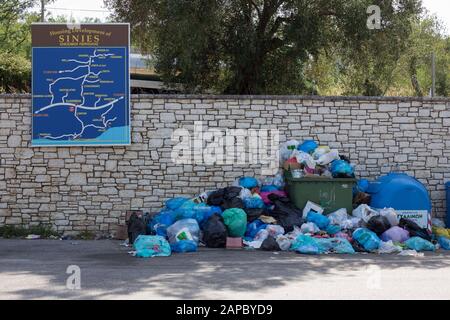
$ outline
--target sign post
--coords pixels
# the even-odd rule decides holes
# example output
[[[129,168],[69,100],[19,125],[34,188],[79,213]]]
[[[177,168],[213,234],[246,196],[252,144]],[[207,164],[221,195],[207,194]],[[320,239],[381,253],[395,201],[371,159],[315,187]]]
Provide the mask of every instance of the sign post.
[[[32,146],[98,146],[127,145],[131,144],[129,69],[129,24],[83,24],[79,25],[61,24],[39,24],[32,24]]]

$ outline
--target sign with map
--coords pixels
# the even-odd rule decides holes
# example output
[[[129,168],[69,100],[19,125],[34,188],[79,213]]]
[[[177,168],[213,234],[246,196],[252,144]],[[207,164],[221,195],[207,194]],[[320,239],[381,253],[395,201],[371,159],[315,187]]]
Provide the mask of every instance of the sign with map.
[[[32,146],[95,146],[126,145],[130,144],[129,53],[129,24],[83,24],[79,25],[55,24],[38,24],[32,24]]]

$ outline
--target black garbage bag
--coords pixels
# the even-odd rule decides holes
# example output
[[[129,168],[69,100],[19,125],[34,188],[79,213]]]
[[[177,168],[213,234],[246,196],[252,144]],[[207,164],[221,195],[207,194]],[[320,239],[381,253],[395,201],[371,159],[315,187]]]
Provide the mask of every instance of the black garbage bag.
[[[372,231],[376,233],[379,236],[386,231],[391,228],[391,226],[388,219],[384,216],[379,215],[377,216],[371,217],[367,223],[367,228]]]
[[[225,200],[230,200],[239,196],[242,189],[242,187],[228,187],[224,189],[224,194],[223,196]]]
[[[210,206],[221,206],[224,200],[224,189],[218,189],[210,194],[207,199],[207,204]]]
[[[295,226],[301,226],[303,223],[302,214],[302,210],[298,209],[290,200],[289,198],[280,196],[275,194],[270,194],[268,197],[270,201],[275,205],[272,211],[267,214],[275,218],[278,222],[285,230],[285,232],[289,232],[293,230]]]
[[[279,251],[281,250],[277,242],[274,237],[270,236],[268,236],[263,242],[260,248],[261,250],[268,251]]]
[[[362,245],[357,242],[359,241],[353,241],[351,244],[353,248],[355,251],[356,252],[367,252],[367,251]]]
[[[348,156],[344,155],[339,155],[340,159],[348,163],[352,163],[351,162]]]
[[[239,208],[244,209],[244,204],[242,200],[239,196],[242,189],[241,187],[228,187],[223,189],[219,189],[213,192],[208,196],[207,203],[210,206],[220,206],[224,210],[232,208]]]
[[[139,235],[145,235],[146,233],[146,225],[143,219],[136,214],[137,213],[132,213],[129,219],[127,228],[129,241],[129,243],[131,246]]]
[[[353,199],[353,208],[356,209],[359,205],[364,204],[370,205],[371,199],[371,195],[367,193],[362,192],[358,192]]]
[[[236,197],[228,200],[224,200],[223,205],[222,203],[221,208],[224,212],[226,209],[237,208],[244,209],[244,203],[242,199],[238,197]]]
[[[227,230],[222,217],[217,214],[213,214],[205,223],[203,229],[203,241],[207,247],[214,248],[221,248],[225,247],[226,243],[227,235]]]
[[[257,219],[262,215],[266,215],[267,214],[265,209],[255,208],[250,209],[248,208],[244,208],[244,212],[245,211],[247,215],[247,219],[248,223],[250,223]]]
[[[408,231],[410,235],[410,237],[414,237],[416,236],[424,239],[428,241],[431,241],[431,237],[426,228],[422,228],[413,221],[408,219],[402,218],[401,218],[399,222],[399,227],[400,227]]]

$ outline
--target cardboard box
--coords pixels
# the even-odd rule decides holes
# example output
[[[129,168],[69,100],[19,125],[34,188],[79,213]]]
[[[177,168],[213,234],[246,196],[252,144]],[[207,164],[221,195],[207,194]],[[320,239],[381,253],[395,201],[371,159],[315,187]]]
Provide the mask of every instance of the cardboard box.
[[[235,238],[227,237],[226,246],[227,249],[241,249],[243,246],[243,241],[241,237],[237,238]]]
[[[116,231],[115,234],[115,239],[120,240],[124,240],[128,239],[128,233],[127,226],[125,225],[117,225]]]

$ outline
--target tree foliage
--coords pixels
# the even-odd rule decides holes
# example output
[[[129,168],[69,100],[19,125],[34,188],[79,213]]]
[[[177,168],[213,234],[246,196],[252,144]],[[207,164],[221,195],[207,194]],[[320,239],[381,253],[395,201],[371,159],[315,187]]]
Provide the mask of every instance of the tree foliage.
[[[349,82],[344,85],[348,94],[382,94],[386,89],[385,84],[389,82],[393,65],[397,62],[411,31],[410,22],[421,10],[421,0],[197,0],[105,0],[106,4],[113,9],[118,20],[131,22],[134,37],[138,39],[143,51],[152,53],[157,59],[156,68],[167,83],[182,83],[188,92],[201,92],[208,91],[241,94],[276,93],[291,94],[316,92],[316,82],[307,76],[312,63],[323,53],[337,54],[341,57],[340,72],[348,75]],[[382,29],[370,30],[366,27],[368,17],[367,8],[374,4],[379,5],[382,11]]]
[[[24,92],[29,91],[31,75],[31,66],[30,62],[31,54],[31,45],[30,24],[38,20],[38,16],[27,11],[35,4],[36,0],[4,0],[0,2],[0,93],[19,92]]]
[[[12,93],[29,92],[30,87],[31,71],[31,65],[30,61],[23,57],[19,55],[9,54],[11,53],[5,53],[0,51],[0,93]]]
[[[436,95],[441,96],[450,96],[450,37],[444,35],[444,27],[435,16],[426,16],[421,19],[413,22],[413,30],[407,42],[407,46],[403,54],[395,71],[395,81],[392,90],[394,94],[421,96],[428,95],[431,89],[432,83],[432,77],[431,73],[432,63],[432,55],[434,52],[436,59]]]

